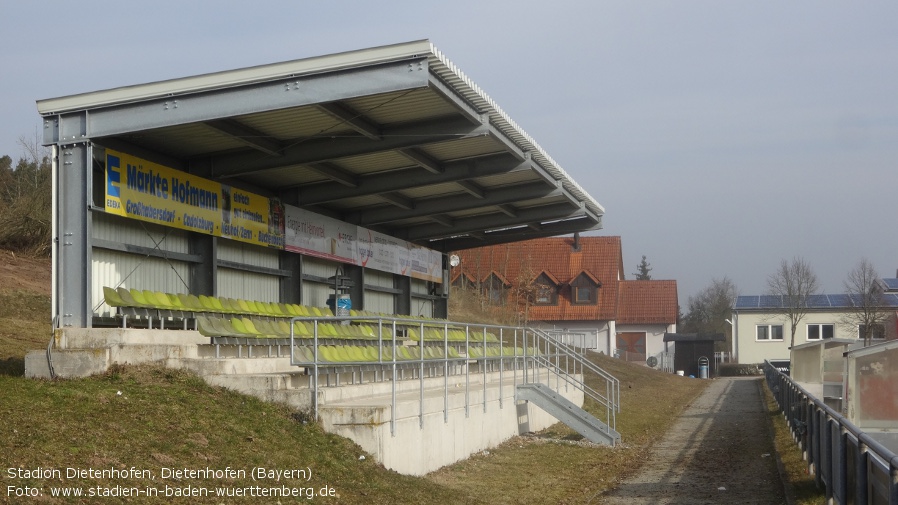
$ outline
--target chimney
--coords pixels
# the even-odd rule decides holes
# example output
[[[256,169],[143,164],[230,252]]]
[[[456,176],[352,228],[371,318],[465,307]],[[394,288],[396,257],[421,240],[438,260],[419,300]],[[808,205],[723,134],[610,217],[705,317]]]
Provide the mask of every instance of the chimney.
[[[578,252],[581,250],[580,237],[579,232],[575,232],[573,237],[572,252]]]

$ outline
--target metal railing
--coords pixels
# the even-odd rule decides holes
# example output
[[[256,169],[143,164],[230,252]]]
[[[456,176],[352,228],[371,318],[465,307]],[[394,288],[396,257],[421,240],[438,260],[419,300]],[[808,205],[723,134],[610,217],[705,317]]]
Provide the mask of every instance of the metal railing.
[[[841,505],[856,504],[885,504],[898,505],[898,456],[870,435],[857,427],[842,415],[808,392],[765,360],[764,370],[767,383],[788,423],[791,433],[801,449],[818,486],[824,489],[827,502]]]
[[[543,356],[537,357],[538,362],[542,363],[546,368],[554,370],[573,386],[583,391],[586,396],[592,399],[601,406],[605,407],[605,419],[599,419],[616,431],[616,415],[620,410],[620,381],[612,375],[598,366],[586,357],[586,350],[566,343],[565,339],[560,339],[554,334],[533,329],[534,334],[538,336],[546,351]],[[586,371],[591,372],[601,381],[605,391],[604,395],[594,388],[586,384]]]
[[[470,415],[471,378],[479,375],[482,389],[482,405],[485,413],[487,406],[487,390],[491,374],[498,374],[499,394],[498,401],[501,409],[505,399],[515,399],[502,395],[503,384],[510,378],[513,385],[541,382],[557,390],[575,386],[606,409],[606,423],[616,430],[616,414],[620,409],[620,389],[618,380],[588,360],[581,350],[565,345],[546,333],[531,328],[447,322],[430,319],[403,318],[386,316],[339,316],[335,317],[295,317],[291,319],[290,364],[310,370],[313,414],[318,418],[322,370],[350,373],[355,369],[362,370],[373,365],[380,371],[380,381],[390,381],[391,404],[395,407],[398,393],[396,384],[405,377],[402,372],[410,370],[417,381],[420,427],[424,422],[425,378],[442,376],[444,422],[449,420],[449,378],[464,375],[465,415]],[[377,347],[377,359],[330,361],[322,359],[321,344],[336,338],[323,333],[324,324],[344,323],[376,328],[375,336],[357,343]],[[583,382],[584,369],[604,380],[605,395]],[[295,335],[296,321],[312,325],[312,336],[303,338]],[[396,408],[391,408],[391,433],[396,437]],[[298,346],[311,346],[310,353],[297,353]],[[438,355],[426,355],[426,347],[438,349]],[[402,351],[417,348],[412,359]],[[411,332],[417,332],[417,338],[411,339]],[[353,337],[337,337],[338,341]]]

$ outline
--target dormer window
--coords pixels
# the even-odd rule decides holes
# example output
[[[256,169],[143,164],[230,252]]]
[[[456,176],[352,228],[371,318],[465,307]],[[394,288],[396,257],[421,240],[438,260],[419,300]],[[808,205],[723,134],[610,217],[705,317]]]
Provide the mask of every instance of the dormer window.
[[[490,304],[500,306],[504,304],[506,298],[505,294],[510,285],[504,278],[493,271],[484,281],[482,287],[484,293],[488,298]]]
[[[535,305],[558,305],[558,283],[559,282],[546,273],[544,272],[538,276],[534,283],[535,285]]]
[[[472,286],[476,284],[472,278],[466,273],[460,273],[452,283],[453,287],[460,289],[467,289]]]
[[[601,282],[588,272],[584,271],[579,275],[570,283],[571,289],[571,302],[574,304],[596,304],[598,299],[598,290],[601,286]]]

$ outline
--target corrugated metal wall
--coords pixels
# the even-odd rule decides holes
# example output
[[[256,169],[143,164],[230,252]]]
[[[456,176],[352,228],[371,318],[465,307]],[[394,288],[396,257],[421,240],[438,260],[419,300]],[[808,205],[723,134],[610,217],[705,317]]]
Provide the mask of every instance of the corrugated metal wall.
[[[433,317],[433,301],[428,299],[416,298],[413,294],[429,294],[429,287],[426,281],[416,279],[412,279],[411,284],[411,290],[412,294],[411,303],[411,309],[412,315],[428,317]]]
[[[278,276],[227,268],[219,266],[217,273],[217,296],[227,297],[269,302],[279,302],[279,280]],[[229,240],[218,240],[218,259],[248,265],[275,269],[279,268],[278,251]]]
[[[325,307],[328,296],[333,293],[333,288],[325,283],[320,283],[304,280],[302,286],[302,301],[303,305],[321,307]],[[310,275],[326,278],[334,276],[337,268],[339,264],[321,259],[307,256],[303,258],[303,274]]]
[[[365,290],[365,310],[390,314],[394,313],[395,307],[395,299],[393,294],[376,291]],[[393,274],[369,269],[365,269],[365,285],[384,287],[392,289],[394,286]]]
[[[144,289],[175,293],[187,293],[188,265],[183,262],[139,255],[94,247],[91,264],[91,306],[94,313],[100,316],[110,316],[115,312],[103,302],[103,286]],[[93,213],[92,234],[94,238],[120,243],[135,245],[171,252],[187,253],[188,248],[185,232],[132,220],[123,219],[101,213]]]
[[[189,264],[185,262],[117,251],[96,247],[93,252],[92,263],[91,306],[97,316],[109,316],[115,313],[103,300],[103,286],[144,289],[174,293],[188,293]],[[94,238],[122,244],[134,245],[168,252],[189,253],[188,232],[97,212],[93,213],[92,232]],[[218,266],[217,283],[217,296],[274,302],[279,301],[280,276]],[[218,260],[265,268],[279,269],[279,251],[228,240],[218,240]],[[328,284],[304,280],[302,284],[302,304],[323,307],[334,289]],[[365,310],[391,314],[395,308],[395,294],[365,289]],[[312,257],[303,257],[303,273],[325,279],[333,276],[340,265],[334,262]],[[365,273],[365,285],[394,289],[394,274],[367,269]],[[433,301],[412,296],[412,315],[433,316]],[[411,279],[412,294],[428,294],[428,282]]]

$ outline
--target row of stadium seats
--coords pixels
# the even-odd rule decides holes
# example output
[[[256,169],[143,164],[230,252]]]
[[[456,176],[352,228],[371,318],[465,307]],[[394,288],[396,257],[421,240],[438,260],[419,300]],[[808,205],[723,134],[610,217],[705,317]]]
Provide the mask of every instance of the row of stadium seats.
[[[466,333],[464,329],[450,328],[447,330],[440,328],[429,328],[425,327],[423,334],[423,341],[443,341],[445,335],[446,339],[451,342],[466,342]],[[421,332],[416,328],[409,328],[407,331],[408,337],[413,340],[418,341],[421,337]],[[469,341],[474,342],[479,342],[484,340],[484,333],[476,331],[469,334]],[[499,339],[494,333],[486,333],[486,342],[491,343],[498,343]]]
[[[273,303],[213,296],[186,294],[175,294],[146,290],[103,287],[104,297],[107,304],[113,307],[133,308],[172,312],[183,316],[199,313],[211,313],[282,318],[301,317],[328,317],[333,315],[329,308],[310,307],[294,304]]]
[[[283,319],[267,320],[263,318],[237,317],[219,317],[196,314],[196,318],[198,331],[205,336],[214,336],[252,338],[289,338],[291,330],[289,322]],[[342,339],[359,339],[374,340],[378,339],[376,328],[369,325],[346,325],[334,324],[322,321],[317,324],[319,338]],[[315,323],[303,321],[296,321],[293,326],[294,335],[298,338],[314,338]]]
[[[368,363],[393,360],[393,346],[337,345],[318,345],[318,362],[325,363]],[[422,359],[422,351],[424,360],[463,359],[454,348],[449,348],[447,355],[442,348],[429,346],[422,349],[418,347],[396,346],[396,361],[416,361]],[[303,363],[315,363],[314,346],[297,346],[296,351],[297,358]]]
[[[277,303],[201,295],[167,293],[159,291],[120,288],[103,287],[104,297],[107,304],[118,309],[129,309],[133,315],[148,315],[145,311],[155,311],[175,317],[191,317],[195,314],[212,314],[275,318],[310,317],[333,317],[333,312],[328,308],[286,303]],[[418,316],[403,316],[365,311],[350,310],[350,315],[354,317],[383,317],[432,320],[432,324],[440,326],[446,321]],[[464,332],[460,330],[453,330],[462,337],[455,340],[464,340]],[[443,340],[440,334],[435,340]]]

